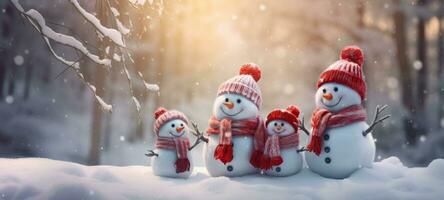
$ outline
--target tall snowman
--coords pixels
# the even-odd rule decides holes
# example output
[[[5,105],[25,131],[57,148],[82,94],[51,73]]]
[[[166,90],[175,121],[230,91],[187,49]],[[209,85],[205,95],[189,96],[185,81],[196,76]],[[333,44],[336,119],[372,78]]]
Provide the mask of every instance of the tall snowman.
[[[381,108],[377,106],[375,117],[373,122],[370,126],[366,123],[367,115],[366,110],[362,107],[362,102],[365,98],[366,92],[366,84],[363,77],[362,68],[364,60],[364,55],[361,49],[355,46],[348,46],[343,49],[340,54],[340,59],[331,65],[321,74],[317,84],[317,91],[315,96],[316,102],[316,108],[312,115],[311,123],[312,127],[312,132],[305,156],[308,167],[314,172],[324,177],[340,179],[348,177],[355,171],[363,167],[371,167],[374,160],[375,152],[375,144],[371,131],[376,124],[388,118],[388,116],[378,119],[380,113],[386,106]]]
[[[265,131],[263,121],[259,115],[262,100],[260,88],[257,83],[261,76],[260,68],[255,64],[245,64],[240,69],[240,74],[226,81],[220,85],[217,93],[217,97],[214,103],[212,116],[209,121],[209,127],[206,132],[209,140],[205,146],[203,155],[206,168],[211,176],[227,176],[231,177],[244,175],[258,172],[259,162],[262,155],[261,148],[264,144],[265,140]]]
[[[299,109],[295,106],[290,106],[286,109],[276,109],[269,113],[266,120],[266,127],[267,137],[263,153],[263,157],[261,163],[261,168],[266,175],[275,176],[288,176],[296,174],[301,170],[303,161],[301,154],[302,149],[299,149],[299,138],[298,127],[300,123],[298,119],[299,113]]]
[[[159,108],[155,113],[154,131],[157,136],[155,146],[156,147],[155,151],[149,151],[147,156],[151,157],[151,163],[154,174],[158,176],[181,178],[188,178],[191,174],[193,170],[193,163],[189,152],[191,149],[189,140],[187,136],[189,134],[188,121],[187,117],[181,112],[174,110],[167,111],[165,108]]]

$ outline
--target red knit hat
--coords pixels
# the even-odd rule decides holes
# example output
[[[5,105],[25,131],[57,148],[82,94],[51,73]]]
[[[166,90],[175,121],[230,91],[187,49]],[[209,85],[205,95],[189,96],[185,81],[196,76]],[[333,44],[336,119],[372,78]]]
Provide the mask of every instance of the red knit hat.
[[[351,88],[357,92],[360,96],[362,100],[365,99],[366,93],[366,84],[363,75],[362,70],[362,66],[364,62],[364,55],[362,51],[359,47],[355,46],[348,46],[341,50],[340,59],[328,67],[325,71],[321,73],[320,78],[317,83],[317,89],[324,84],[332,82],[342,84],[347,86]]]
[[[292,105],[290,105],[287,109],[283,110],[284,109],[276,109],[269,113],[266,120],[266,126],[268,126],[269,122],[273,121],[274,120],[283,120],[287,122],[292,125],[296,132],[298,129],[299,121],[298,119],[300,111],[299,110],[296,106]]]
[[[155,120],[156,120],[154,124],[154,131],[158,136],[159,130],[165,123],[175,119],[179,119],[183,121],[187,124],[188,124],[188,120],[186,116],[181,112],[175,110],[171,110],[169,111],[162,107],[159,107],[154,113]]]
[[[227,93],[232,93],[240,95],[250,100],[260,109],[262,101],[261,96],[261,91],[257,83],[261,77],[261,71],[258,65],[251,63],[247,64],[244,64],[240,69],[239,75],[232,78],[226,81],[220,85],[217,94],[218,96]]]

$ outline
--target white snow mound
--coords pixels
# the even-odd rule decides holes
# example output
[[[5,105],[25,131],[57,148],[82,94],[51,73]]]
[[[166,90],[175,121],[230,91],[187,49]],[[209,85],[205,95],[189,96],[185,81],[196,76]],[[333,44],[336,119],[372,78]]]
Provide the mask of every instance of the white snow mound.
[[[205,169],[198,167],[192,176],[188,180],[156,177],[149,166],[130,166],[126,167],[104,166],[88,166],[72,163],[39,158],[0,159],[0,199],[47,199],[51,200],[90,199],[98,200],[103,199],[191,199],[195,200],[204,199],[268,199],[387,199],[444,199],[444,159],[436,159],[426,168],[406,168],[395,156],[374,164],[373,169],[362,169],[346,179],[338,180],[322,178],[305,168],[298,174],[290,177],[283,178],[254,175],[236,178],[219,177],[215,178],[208,176]]]

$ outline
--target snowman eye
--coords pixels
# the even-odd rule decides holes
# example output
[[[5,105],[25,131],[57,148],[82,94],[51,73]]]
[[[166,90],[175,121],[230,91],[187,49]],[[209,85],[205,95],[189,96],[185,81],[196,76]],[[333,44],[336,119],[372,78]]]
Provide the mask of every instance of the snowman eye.
[[[275,126],[279,125],[275,122],[274,125]]]
[[[182,127],[185,125],[182,123],[179,125]]]
[[[334,91],[337,92],[338,92],[338,87],[334,87]]]
[[[321,91],[324,93],[328,92],[327,91],[325,88]]]
[[[237,103],[240,104],[241,103],[241,99],[237,99]]]
[[[225,102],[229,102],[229,99],[227,98],[225,98]]]
[[[174,128],[175,126],[175,124],[172,124],[171,127]]]
[[[284,123],[281,123],[281,126],[284,126]]]

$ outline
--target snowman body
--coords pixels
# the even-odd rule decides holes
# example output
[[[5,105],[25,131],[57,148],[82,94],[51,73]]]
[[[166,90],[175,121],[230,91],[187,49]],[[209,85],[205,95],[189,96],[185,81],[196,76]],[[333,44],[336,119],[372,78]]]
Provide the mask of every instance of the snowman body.
[[[224,176],[231,177],[240,176],[248,174],[256,173],[260,171],[250,164],[250,157],[254,148],[254,140],[253,136],[232,136],[233,152],[233,160],[228,163],[224,164],[221,161],[214,158],[214,152],[219,143],[220,135],[211,135],[208,137],[209,141],[205,145],[203,149],[203,155],[205,166],[211,176]],[[218,120],[227,119],[235,120],[254,119],[258,116],[258,109],[254,103],[240,95],[227,93],[221,95],[216,98],[213,108],[213,114]],[[228,103],[233,103],[231,109],[227,108]]]
[[[312,171],[324,177],[340,179],[348,177],[355,171],[363,167],[372,167],[375,154],[375,145],[371,133],[364,137],[361,133],[369,127],[365,122],[358,122],[342,127],[327,129],[323,139],[323,145],[321,154],[319,156],[310,152],[306,152],[305,157],[307,164]]]
[[[374,140],[371,133],[365,136],[362,133],[368,128],[368,124],[364,121],[360,121],[343,126],[334,128],[328,128],[325,130],[321,152],[319,156],[311,152],[305,152],[305,159],[310,170],[324,177],[340,179],[348,177],[355,171],[363,167],[372,167],[376,150]],[[345,85],[334,83],[326,83],[319,88],[316,94],[316,105],[332,112],[336,112],[353,105],[360,105],[361,101],[360,96],[353,90]],[[327,96],[329,100],[325,100],[324,96]]]
[[[293,175],[297,173],[302,169],[303,163],[302,155],[298,151],[298,146],[294,147],[286,148],[280,148],[280,152],[283,162],[283,163],[277,166],[274,166],[270,169],[264,171],[265,174],[271,176],[288,176]],[[288,123],[282,120],[272,120],[267,126],[267,135],[278,134],[281,136],[285,136],[290,134],[295,131],[293,127]],[[280,127],[277,132],[277,127]]]
[[[268,170],[267,169],[264,173],[267,175],[272,176],[290,176],[295,174],[299,172],[302,168],[303,161],[301,153],[297,152],[298,148],[290,148],[286,149],[282,149],[281,151],[281,155],[284,162],[278,166],[271,167],[273,168]]]
[[[158,176],[177,178],[188,178],[191,174],[193,170],[193,161],[191,155],[191,153],[187,152],[187,156],[190,162],[190,170],[180,173],[176,173],[175,163],[178,157],[176,151],[176,150],[165,149],[161,148],[156,148],[155,151],[158,155],[151,158],[151,163],[154,174]],[[178,137],[187,137],[189,130],[185,122],[179,119],[176,119],[168,122],[159,129],[159,137],[167,137],[171,138]],[[177,132],[177,127],[184,127],[181,131]]]
[[[256,173],[259,171],[250,164],[250,157],[253,151],[253,138],[245,136],[235,136],[232,138],[233,146],[233,160],[225,165],[220,161],[214,159],[213,155],[219,141],[219,135],[210,135],[209,138],[209,142],[205,145],[204,150],[204,159],[205,165],[210,175],[215,177],[220,176],[234,177],[249,174]]]

